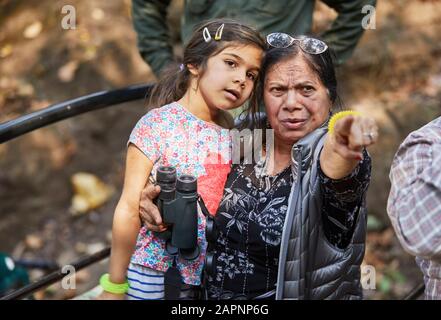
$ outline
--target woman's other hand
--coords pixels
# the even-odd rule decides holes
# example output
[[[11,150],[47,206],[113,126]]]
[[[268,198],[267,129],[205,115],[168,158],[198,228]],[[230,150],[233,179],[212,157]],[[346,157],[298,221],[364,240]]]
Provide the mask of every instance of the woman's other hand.
[[[143,190],[141,194],[140,205],[140,217],[147,229],[154,232],[164,232],[167,228],[165,224],[163,224],[161,216],[158,207],[152,201],[157,198],[160,192],[160,187],[152,184],[147,184]]]

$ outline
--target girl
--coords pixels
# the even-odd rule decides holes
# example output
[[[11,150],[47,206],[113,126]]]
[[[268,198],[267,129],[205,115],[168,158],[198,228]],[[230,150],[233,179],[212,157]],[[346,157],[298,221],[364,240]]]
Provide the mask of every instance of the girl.
[[[164,274],[175,263],[184,284],[179,296],[190,297],[194,293],[191,287],[200,285],[206,248],[204,215],[198,214],[198,244],[201,250],[199,257],[192,261],[172,257],[166,253],[164,241],[141,225],[139,217],[139,204],[141,192],[151,174],[155,176],[158,166],[175,166],[178,175],[190,174],[198,178],[198,191],[212,215],[216,212],[229,170],[230,140],[228,129],[234,124],[228,111],[241,106],[251,95],[258,75],[265,42],[255,30],[231,20],[212,20],[196,29],[184,52],[183,65],[166,73],[151,93],[150,104],[163,107],[152,110],[139,120],[129,137],[124,187],[114,215],[112,245],[109,274],[102,275],[100,282],[104,290],[101,299],[164,299]]]

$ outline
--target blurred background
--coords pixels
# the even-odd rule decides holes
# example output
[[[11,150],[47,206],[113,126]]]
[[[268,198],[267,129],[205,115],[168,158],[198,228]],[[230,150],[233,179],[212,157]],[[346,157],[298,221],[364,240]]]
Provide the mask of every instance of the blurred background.
[[[47,127],[0,145],[0,251],[18,259],[33,259],[62,266],[110,245],[113,211],[121,193],[127,139],[134,124],[147,110],[141,100],[78,116]],[[408,134],[441,114],[441,0],[378,0],[375,30],[366,31],[352,58],[338,70],[339,90],[346,107],[360,110],[375,116],[380,126],[380,142],[370,149],[373,159],[373,176],[368,196],[369,230],[364,264],[374,266],[376,271],[376,289],[364,292],[367,299],[400,299],[422,281],[422,276],[414,261],[400,246],[386,214],[386,203],[390,186],[388,175],[392,159],[400,143]],[[133,84],[156,81],[150,69],[139,56],[131,20],[131,2],[127,0],[68,0],[0,0],[0,123],[46,107],[52,104],[98,91],[118,88]],[[64,299],[71,298],[97,285],[100,274],[106,270],[107,260],[77,273],[77,290],[62,290],[58,283],[34,295],[34,299]],[[182,51],[179,42],[179,20],[184,0],[174,0],[168,16],[177,55]],[[337,14],[318,0],[314,18],[314,31],[319,32],[328,27]],[[73,5],[76,10],[76,30],[61,29],[63,5]],[[27,270],[31,281],[38,279],[48,271],[40,268]]]

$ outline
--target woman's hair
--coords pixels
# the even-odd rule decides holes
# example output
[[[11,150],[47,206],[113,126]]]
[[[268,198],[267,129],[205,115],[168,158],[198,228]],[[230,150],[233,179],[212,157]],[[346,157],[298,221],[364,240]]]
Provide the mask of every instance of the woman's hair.
[[[214,19],[202,23],[196,26],[191,38],[184,49],[182,65],[176,64],[167,67],[161,75],[159,81],[152,89],[148,102],[148,106],[161,106],[172,102],[182,98],[190,85],[191,74],[186,65],[191,65],[199,69],[201,76],[206,70],[207,62],[209,58],[218,54],[226,48],[232,45],[250,45],[266,50],[266,42],[257,31],[250,27],[230,19]],[[223,23],[224,25],[220,41],[215,39],[216,32]],[[204,28],[207,28],[211,36],[211,40],[205,41],[203,34]]]
[[[244,111],[246,114],[245,121],[243,125],[247,127],[262,128],[266,125],[256,117],[261,104],[263,104],[264,86],[267,75],[271,68],[277,64],[294,58],[300,55],[304,58],[307,64],[318,77],[327,90],[329,98],[332,104],[332,108],[341,109],[341,100],[337,92],[337,83],[334,65],[333,61],[334,55],[330,48],[320,54],[311,54],[303,51],[295,41],[292,45],[286,48],[277,48],[271,47],[266,52],[262,64],[260,73],[259,82],[250,100],[249,107]]]

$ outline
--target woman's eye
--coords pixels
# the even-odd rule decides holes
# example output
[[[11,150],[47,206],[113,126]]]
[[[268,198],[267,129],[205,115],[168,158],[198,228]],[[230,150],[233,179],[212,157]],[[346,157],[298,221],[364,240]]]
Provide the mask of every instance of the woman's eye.
[[[306,86],[302,88],[303,93],[306,94],[311,94],[314,90],[315,89],[311,86]]]

